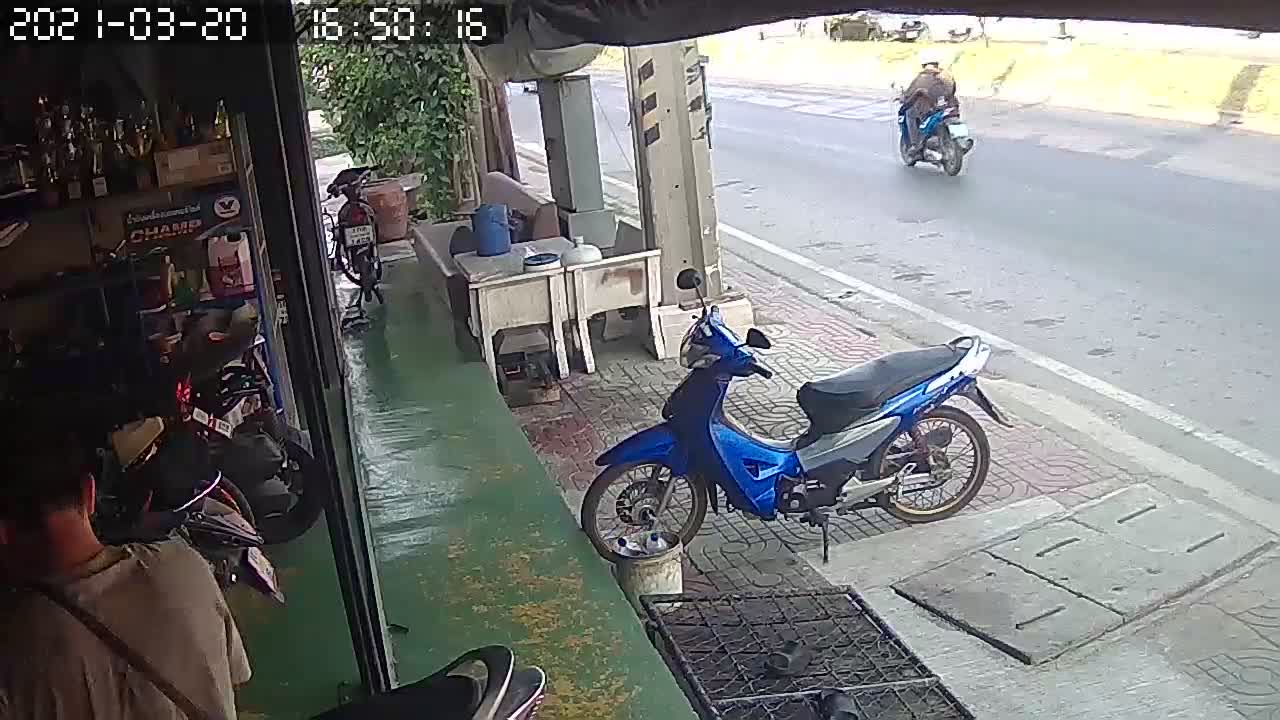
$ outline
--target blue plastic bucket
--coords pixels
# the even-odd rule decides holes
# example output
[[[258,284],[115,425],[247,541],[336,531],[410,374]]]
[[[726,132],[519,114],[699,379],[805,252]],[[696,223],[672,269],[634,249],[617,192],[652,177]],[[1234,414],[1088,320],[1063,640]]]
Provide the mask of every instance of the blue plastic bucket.
[[[475,235],[477,255],[486,257],[500,255],[509,252],[511,245],[511,236],[508,221],[508,208],[503,204],[482,204],[477,207],[473,216],[472,222]]]

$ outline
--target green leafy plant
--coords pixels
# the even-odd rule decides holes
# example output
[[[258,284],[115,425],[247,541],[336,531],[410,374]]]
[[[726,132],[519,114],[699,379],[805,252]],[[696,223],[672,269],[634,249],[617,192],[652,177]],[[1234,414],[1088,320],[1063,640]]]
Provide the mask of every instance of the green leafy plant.
[[[423,183],[418,192],[419,206],[438,218],[448,213],[455,203],[453,168],[464,139],[471,89],[460,45],[419,42],[411,43],[342,41],[304,44],[301,50],[304,77],[325,106],[325,115],[339,141],[360,162],[380,166],[382,175],[422,172]]]

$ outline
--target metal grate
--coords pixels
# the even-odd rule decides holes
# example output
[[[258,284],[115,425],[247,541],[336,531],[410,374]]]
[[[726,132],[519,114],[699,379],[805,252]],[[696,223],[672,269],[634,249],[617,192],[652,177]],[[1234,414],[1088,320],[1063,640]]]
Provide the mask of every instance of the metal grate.
[[[897,687],[846,691],[857,709],[856,720],[972,720],[974,716],[943,686],[936,683],[930,684],[913,684]],[[819,693],[742,699],[723,702],[717,705],[718,716],[723,720],[822,720]]]
[[[818,718],[818,691],[836,688],[850,690],[867,719],[899,720],[965,718],[972,717],[860,596],[848,589],[828,588],[771,594],[704,596],[646,596],[641,601],[672,665],[709,718],[765,720]],[[798,641],[810,654],[809,662],[799,672],[783,675],[770,668],[767,660],[789,641]]]

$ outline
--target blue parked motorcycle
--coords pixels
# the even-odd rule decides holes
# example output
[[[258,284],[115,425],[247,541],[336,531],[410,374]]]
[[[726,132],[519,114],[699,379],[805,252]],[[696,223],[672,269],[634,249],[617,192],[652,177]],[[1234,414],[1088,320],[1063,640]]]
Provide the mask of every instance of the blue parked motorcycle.
[[[940,98],[933,112],[922,121],[920,126],[921,136],[925,138],[923,150],[919,153],[913,153],[910,146],[907,111],[909,104],[904,98],[900,103],[896,119],[898,131],[898,142],[901,159],[906,166],[911,167],[921,161],[939,166],[948,176],[956,176],[962,171],[964,158],[973,148],[974,142],[965,123],[961,121],[958,107],[949,105],[945,98]]]
[[[599,457],[595,463],[605,468],[588,488],[581,510],[582,526],[599,553],[611,559],[620,541],[635,542],[657,529],[676,533],[686,545],[696,537],[710,505],[718,513],[721,491],[731,507],[769,521],[781,514],[822,529],[825,560],[829,540],[827,528],[829,516],[877,507],[909,523],[931,522],[956,514],[977,495],[990,466],[990,449],[984,430],[969,413],[943,403],[956,394],[970,399],[997,423],[1009,424],[978,387],[976,377],[989,359],[991,348],[976,337],[960,338],[945,345],[887,355],[832,376],[802,384],[796,397],[810,424],[802,435],[787,442],[757,437],[726,415],[722,405],[733,379],[773,374],[749,348],[768,349],[772,345],[759,329],[750,329],[743,343],[725,326],[718,308],[703,304],[703,312],[682,341],[680,360],[691,372],[672,393],[662,411],[663,422],[629,437]],[[688,268],[677,277],[678,288],[701,290],[701,276]]]

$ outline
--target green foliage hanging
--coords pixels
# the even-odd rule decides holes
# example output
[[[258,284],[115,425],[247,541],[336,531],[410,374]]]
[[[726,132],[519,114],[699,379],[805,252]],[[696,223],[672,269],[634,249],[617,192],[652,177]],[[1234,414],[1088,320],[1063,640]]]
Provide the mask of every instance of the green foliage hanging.
[[[359,162],[380,166],[383,174],[420,172],[424,182],[418,193],[419,204],[437,218],[446,215],[455,204],[452,167],[461,148],[466,126],[471,89],[461,45],[423,42],[365,42],[345,40],[336,42],[304,43],[301,48],[303,72],[310,88],[319,95],[325,108],[325,115],[337,137]]]

